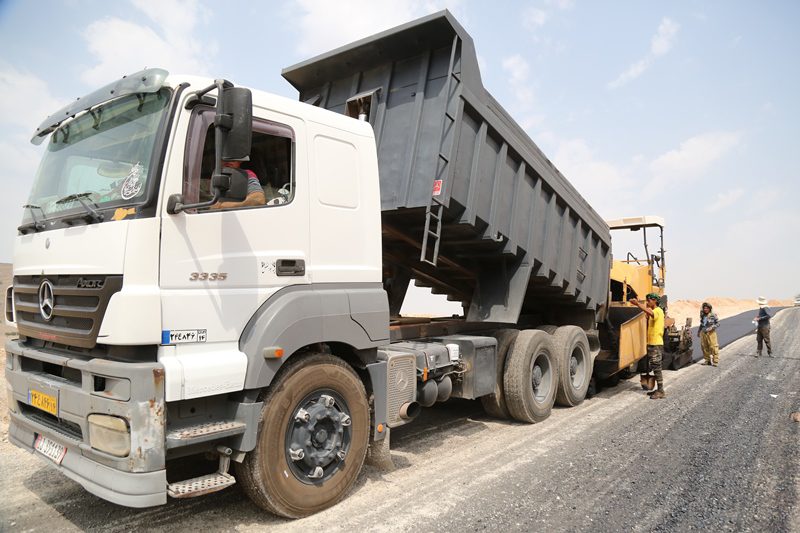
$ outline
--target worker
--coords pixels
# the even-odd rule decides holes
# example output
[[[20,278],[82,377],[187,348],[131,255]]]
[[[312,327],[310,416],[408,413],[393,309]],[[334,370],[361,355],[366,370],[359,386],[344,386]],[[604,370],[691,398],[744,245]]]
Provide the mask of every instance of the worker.
[[[247,194],[245,199],[241,201],[230,201],[218,202],[212,205],[210,209],[223,209],[241,207],[258,206],[262,206],[266,204],[266,199],[264,191],[261,186],[258,177],[252,170],[246,169],[240,169],[241,165],[241,161],[224,161],[223,166],[229,168],[239,169],[247,174],[248,180]]]
[[[698,336],[701,340],[701,347],[704,355],[705,365],[718,366],[719,362],[719,345],[716,331],[719,326],[719,320],[716,314],[712,312],[712,308],[711,304],[704,302],[701,307],[700,320],[698,331]]]
[[[648,393],[651,399],[662,399],[666,397],[663,381],[662,365],[663,353],[663,344],[665,316],[663,310],[658,305],[660,301],[660,296],[654,293],[651,293],[646,295],[646,305],[642,305],[637,299],[631,299],[630,302],[638,307],[647,314],[648,318],[647,341],[647,353],[649,365],[651,370],[654,374],[657,386],[656,390]]]
[[[772,357],[772,350],[770,338],[770,322],[771,316],[768,311],[767,302],[766,298],[762,296],[757,299],[757,303],[759,307],[759,311],[754,320],[757,325],[757,352],[756,357],[760,357],[762,353],[762,345],[766,344],[769,357]]]

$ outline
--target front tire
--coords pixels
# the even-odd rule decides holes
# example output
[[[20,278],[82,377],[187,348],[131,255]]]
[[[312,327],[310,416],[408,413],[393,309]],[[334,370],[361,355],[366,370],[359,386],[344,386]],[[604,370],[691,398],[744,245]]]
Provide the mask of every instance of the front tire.
[[[237,475],[245,493],[261,508],[286,518],[298,518],[310,515],[336,504],[352,489],[363,464],[369,439],[370,415],[365,388],[357,375],[344,361],[327,354],[313,354],[289,362],[269,388],[265,396],[256,447],[236,467]]]
[[[511,416],[518,421],[531,423],[540,422],[550,415],[555,399],[558,383],[558,368],[550,335],[541,330],[524,330],[519,333],[509,354],[505,365],[504,388],[507,407]]]

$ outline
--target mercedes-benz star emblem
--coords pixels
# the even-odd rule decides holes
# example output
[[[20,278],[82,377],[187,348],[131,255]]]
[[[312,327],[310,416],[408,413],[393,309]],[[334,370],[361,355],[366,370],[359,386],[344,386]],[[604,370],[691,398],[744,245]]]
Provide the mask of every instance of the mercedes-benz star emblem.
[[[38,292],[40,314],[45,321],[49,321],[53,318],[54,306],[54,292],[52,283],[49,280],[45,279],[40,285]]]

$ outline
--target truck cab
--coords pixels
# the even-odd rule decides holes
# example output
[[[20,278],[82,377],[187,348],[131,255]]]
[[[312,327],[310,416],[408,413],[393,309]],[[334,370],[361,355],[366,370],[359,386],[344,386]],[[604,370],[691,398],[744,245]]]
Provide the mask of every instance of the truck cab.
[[[125,505],[146,506],[167,501],[166,459],[199,449],[205,440],[227,433],[242,441],[255,438],[243,429],[256,423],[262,404],[244,390],[267,386],[282,365],[281,353],[292,354],[324,339],[362,366],[375,360],[377,346],[388,341],[388,305],[381,283],[380,212],[374,137],[368,124],[283,98],[254,91],[247,127],[250,142],[240,164],[255,176],[266,197],[264,205],[220,208],[207,204],[215,194],[212,180],[220,155],[216,144],[221,134],[236,135],[218,127],[220,83],[206,79],[175,77],[155,68],[130,75],[48,117],[33,139],[48,142],[17,237],[6,318],[16,324],[20,338],[7,343],[6,377],[10,388],[10,440],[22,448],[45,450],[63,472],[103,498]],[[260,342],[268,335],[272,352]]]

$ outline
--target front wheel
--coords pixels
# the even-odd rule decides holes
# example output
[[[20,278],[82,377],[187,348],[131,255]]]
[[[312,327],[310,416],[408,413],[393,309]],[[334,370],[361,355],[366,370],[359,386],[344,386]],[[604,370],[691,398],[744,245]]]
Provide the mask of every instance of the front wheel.
[[[370,417],[366,392],[360,379],[344,361],[326,354],[312,354],[291,363],[270,386],[265,396],[256,448],[247,454],[242,464],[237,465],[237,475],[246,494],[261,508],[288,518],[300,518],[328,508],[342,499],[352,488],[364,462],[369,437]]]

